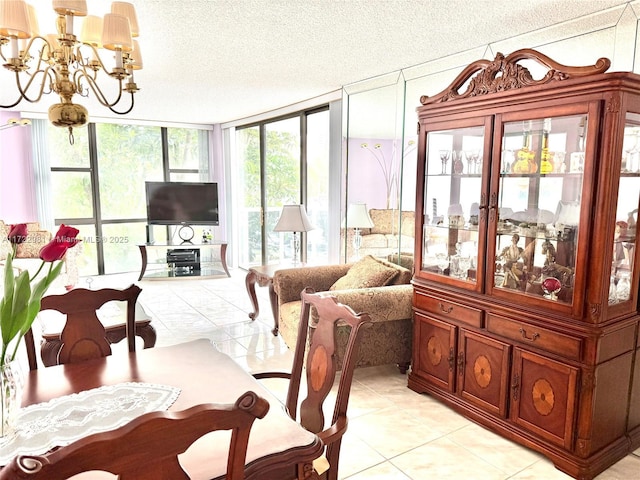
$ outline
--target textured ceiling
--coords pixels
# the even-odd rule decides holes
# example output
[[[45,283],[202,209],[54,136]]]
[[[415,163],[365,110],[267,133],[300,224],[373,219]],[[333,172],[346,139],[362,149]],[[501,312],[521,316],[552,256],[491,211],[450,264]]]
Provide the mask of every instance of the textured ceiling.
[[[211,124],[232,121],[325,94],[348,84],[498,41],[627,2],[623,0],[248,0],[130,0],[136,5],[141,32],[140,40],[145,66],[135,77],[141,90],[136,96],[136,106],[127,118],[138,120]],[[0,102],[8,100],[6,92],[13,87],[11,79],[4,70],[0,75]],[[93,118],[108,117],[106,110],[85,101]],[[25,104],[20,107],[27,112],[44,111],[52,101],[36,105]],[[50,10],[50,0],[34,0],[38,10]],[[88,0],[90,12],[96,3],[103,10],[107,0]]]

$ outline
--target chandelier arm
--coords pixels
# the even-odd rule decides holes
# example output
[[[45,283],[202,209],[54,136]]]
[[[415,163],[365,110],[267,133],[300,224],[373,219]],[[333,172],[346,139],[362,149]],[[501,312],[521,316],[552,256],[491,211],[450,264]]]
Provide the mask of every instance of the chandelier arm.
[[[121,78],[119,81],[118,96],[113,102],[109,102],[94,78],[86,73],[83,69],[76,72],[78,76],[75,80],[77,82],[76,86],[80,89],[81,83],[83,76],[87,81],[88,85],[93,92],[99,102],[104,106],[110,109],[114,106],[121,100],[123,88]]]
[[[119,111],[115,109],[111,106],[109,106],[109,109],[113,112],[120,115],[124,115],[130,113],[134,107],[135,101],[134,92],[130,92],[131,99],[131,103],[129,107],[126,111]]]
[[[77,45],[76,50],[76,58],[78,63],[82,68],[82,70],[91,69],[96,73],[101,67],[105,72],[109,72],[106,66],[103,62],[97,49],[94,45],[84,42]],[[86,47],[91,49],[93,54],[91,60],[88,62],[84,61],[89,57],[82,56],[82,47]],[[92,61],[94,63],[92,66]]]
[[[20,78],[20,72],[15,72],[16,80],[16,84],[21,97],[20,99],[23,99],[30,103],[35,103],[41,100],[43,94],[52,92],[51,87],[48,92],[45,92],[45,88],[47,84],[51,85],[53,82],[52,75],[56,75],[51,66],[47,66],[44,70],[38,70],[29,75],[29,80],[23,88]],[[31,99],[27,94],[30,89],[32,84],[40,75],[43,77],[39,87],[38,95]]]

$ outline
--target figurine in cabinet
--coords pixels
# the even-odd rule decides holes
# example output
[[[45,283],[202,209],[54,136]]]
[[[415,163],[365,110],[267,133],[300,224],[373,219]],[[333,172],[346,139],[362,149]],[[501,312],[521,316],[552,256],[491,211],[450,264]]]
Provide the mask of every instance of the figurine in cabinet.
[[[524,249],[517,245],[520,239],[519,234],[514,234],[511,239],[511,244],[503,249],[499,257],[504,263],[503,271],[504,273],[504,278],[501,286],[514,289],[519,288],[524,274],[523,266],[519,262]]]
[[[556,250],[550,240],[546,239],[543,243],[541,247],[541,253],[545,256],[545,260],[544,265],[547,266],[551,264],[555,263],[556,255]]]

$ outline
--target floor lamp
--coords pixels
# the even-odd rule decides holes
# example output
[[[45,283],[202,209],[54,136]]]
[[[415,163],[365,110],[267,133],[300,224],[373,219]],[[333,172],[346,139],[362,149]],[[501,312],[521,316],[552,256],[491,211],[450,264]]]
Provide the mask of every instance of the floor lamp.
[[[297,266],[298,260],[298,255],[300,251],[300,240],[298,237],[298,232],[307,232],[312,230],[315,228],[311,223],[307,215],[303,205],[284,205],[282,211],[281,215],[274,229],[275,232],[293,232],[293,247],[294,253],[293,260],[293,264]]]
[[[359,251],[362,243],[361,228],[372,228],[374,224],[369,214],[366,203],[354,203],[349,205],[347,212],[346,222],[347,228],[355,228],[355,234],[353,242],[353,245],[355,253],[355,259],[359,259],[360,257]]]

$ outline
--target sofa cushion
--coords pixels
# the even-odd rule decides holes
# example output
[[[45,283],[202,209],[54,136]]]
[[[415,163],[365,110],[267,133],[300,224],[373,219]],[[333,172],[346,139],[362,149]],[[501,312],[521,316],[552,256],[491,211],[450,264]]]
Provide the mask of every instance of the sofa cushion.
[[[402,265],[398,263],[387,261],[383,259],[374,257],[376,261],[391,268],[394,268],[397,272],[396,276],[386,285],[401,285],[408,284],[411,282],[413,274],[411,270]]]
[[[345,276],[341,277],[331,286],[329,290],[342,290],[384,286],[394,283],[395,277],[399,274],[399,270],[393,265],[387,262],[382,261],[371,256],[367,255],[352,265]]]

